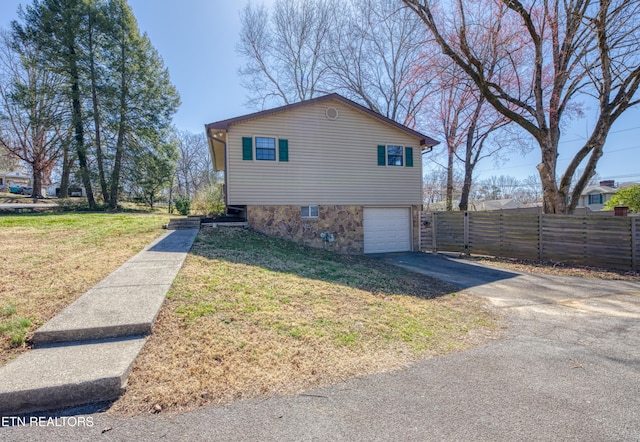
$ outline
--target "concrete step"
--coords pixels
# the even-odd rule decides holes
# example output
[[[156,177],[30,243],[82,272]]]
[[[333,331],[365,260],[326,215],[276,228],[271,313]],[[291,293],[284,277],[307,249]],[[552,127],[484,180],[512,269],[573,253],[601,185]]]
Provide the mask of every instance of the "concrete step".
[[[168,232],[100,282],[36,331],[33,337],[33,344],[38,346],[56,343],[130,336],[146,335],[151,333],[153,323],[164,301],[165,296],[182,265],[185,255],[197,234],[196,230],[177,230]]]
[[[231,227],[246,228],[250,225],[246,222],[219,222],[215,221],[217,222],[206,223],[202,223],[201,226],[204,227],[211,227],[215,228],[220,227]]]
[[[70,407],[115,399],[123,392],[130,369],[145,341],[144,335],[151,333],[154,321],[169,289],[198,233],[197,229],[184,230],[169,230],[146,248],[83,295],[35,332],[33,340],[36,348],[24,353],[0,368],[0,415],[23,413]]]
[[[78,343],[31,350],[0,368],[0,415],[13,415],[81,405],[116,399],[123,393],[132,364],[145,343],[145,337],[132,339],[98,342]]]
[[[197,229],[200,228],[201,221],[200,217],[190,217],[186,218],[171,218],[167,228],[169,230]]]

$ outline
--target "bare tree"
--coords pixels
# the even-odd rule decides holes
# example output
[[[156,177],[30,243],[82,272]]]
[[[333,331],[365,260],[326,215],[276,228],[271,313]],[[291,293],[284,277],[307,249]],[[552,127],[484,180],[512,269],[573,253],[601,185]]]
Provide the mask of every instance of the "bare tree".
[[[576,207],[583,189],[593,175],[611,126],[624,111],[638,103],[636,95],[640,82],[640,55],[636,49],[640,35],[640,2],[628,0],[575,0],[571,1],[549,0],[490,0],[474,2],[455,1],[445,3],[428,0],[403,0],[424,22],[444,52],[475,82],[485,99],[506,117],[518,124],[535,139],[540,149],[541,161],[537,167],[543,189],[545,213],[569,213]],[[573,157],[560,179],[556,179],[558,148],[562,127],[585,99],[594,98],[598,106],[595,124],[587,141]],[[495,79],[481,54],[487,45],[500,56],[498,67],[501,75]],[[581,164],[584,170],[572,190],[571,183]]]
[[[433,78],[431,99],[421,108],[422,117],[425,121],[425,127],[435,133],[443,133],[446,150],[448,175],[447,186],[446,210],[453,210],[453,182],[454,164],[457,160],[463,164],[464,176],[459,205],[460,210],[467,210],[475,167],[482,160],[489,157],[497,158],[505,151],[521,147],[522,143],[513,140],[506,128],[510,121],[492,107],[480,93],[477,87],[456,64],[446,57],[441,56],[438,58],[428,55],[414,72],[412,76]],[[428,53],[433,51],[427,48]]]
[[[33,184],[32,195],[34,199],[42,198],[43,176],[49,177],[56,161],[62,156],[64,147],[70,144],[68,101],[60,91],[65,89],[63,77],[45,69],[40,69],[38,52],[34,45],[13,39],[7,34],[2,34],[0,44],[0,145],[29,165],[32,170]]]
[[[204,188],[207,184],[212,184],[212,167],[206,139],[203,133],[194,133],[187,131],[180,131],[177,135],[177,139],[179,158],[176,166],[174,184],[177,188],[178,195],[193,199],[197,192]]]
[[[18,157],[10,151],[4,148],[0,147],[0,170],[5,171],[11,171],[19,167],[20,161],[19,157]]]
[[[410,11],[398,7],[397,0],[353,0],[343,5],[335,32],[331,33],[330,48],[324,61],[330,72],[329,84],[331,88],[381,114],[411,127],[415,127],[417,123],[417,115],[428,96],[431,77],[416,77],[413,73],[424,57],[424,42],[426,33],[420,20]]]
[[[542,202],[542,187],[539,176],[534,174],[527,177],[521,181],[520,191],[518,196],[518,200],[526,204],[537,203]]]
[[[271,15],[265,5],[257,6],[248,3],[241,14],[240,42],[235,50],[246,59],[246,65],[239,70],[243,86],[250,92],[249,103],[259,108],[264,108],[271,104],[286,104],[310,99],[324,91],[323,86],[328,71],[322,61],[328,48],[329,35],[334,27],[337,5],[330,0],[276,0]]]
[[[449,177],[452,176],[452,198],[458,196],[462,187],[463,180],[461,172],[454,168],[452,175],[449,174],[446,165],[439,164],[434,158],[438,157],[437,152],[430,156],[431,160],[427,166],[423,179],[423,203],[425,210],[449,210],[447,207]],[[446,150],[446,147],[441,147],[442,150]]]
[[[247,5],[241,15],[242,27],[237,51],[247,62],[240,71],[244,86],[250,93],[250,103],[262,109],[269,104],[287,104],[308,99],[329,92],[337,92],[383,115],[411,127],[419,126],[418,115],[430,92],[431,77],[425,76],[418,78],[412,75],[418,64],[423,62],[425,30],[420,20],[410,11],[400,8],[396,0],[352,0],[346,3],[339,3],[334,0],[277,0],[272,7]]]
[[[502,175],[498,176],[492,176],[483,182],[488,184],[492,189],[496,189],[497,193],[497,198],[492,199],[507,199],[514,198],[517,194],[522,184],[518,179],[512,176],[506,175]]]

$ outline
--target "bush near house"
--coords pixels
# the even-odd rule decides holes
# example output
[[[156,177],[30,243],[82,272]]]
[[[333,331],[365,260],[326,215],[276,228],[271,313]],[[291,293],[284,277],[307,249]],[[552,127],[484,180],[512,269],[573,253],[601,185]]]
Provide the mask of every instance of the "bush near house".
[[[191,207],[191,200],[187,197],[180,197],[175,200],[175,202],[176,210],[182,215],[187,215],[190,213]]]

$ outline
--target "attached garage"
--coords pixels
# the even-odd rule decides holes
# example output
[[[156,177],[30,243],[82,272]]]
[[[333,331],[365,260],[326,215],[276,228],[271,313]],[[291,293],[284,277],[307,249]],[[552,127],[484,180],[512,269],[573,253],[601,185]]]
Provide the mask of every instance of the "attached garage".
[[[412,251],[411,208],[364,208],[364,253],[382,253]]]

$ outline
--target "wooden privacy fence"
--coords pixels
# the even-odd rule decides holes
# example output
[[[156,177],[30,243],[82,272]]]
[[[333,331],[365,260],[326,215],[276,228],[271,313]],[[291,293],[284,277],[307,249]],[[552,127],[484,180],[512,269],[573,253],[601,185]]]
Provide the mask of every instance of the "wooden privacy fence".
[[[421,246],[423,250],[456,252],[468,254],[488,255],[501,257],[545,260],[617,268],[640,270],[640,219],[635,217],[603,217],[560,215],[526,214],[492,212],[421,212]]]

